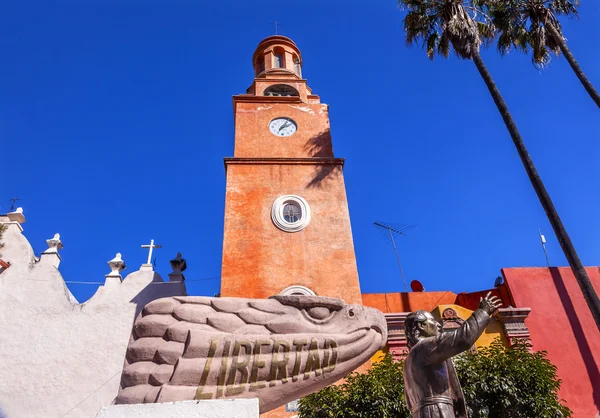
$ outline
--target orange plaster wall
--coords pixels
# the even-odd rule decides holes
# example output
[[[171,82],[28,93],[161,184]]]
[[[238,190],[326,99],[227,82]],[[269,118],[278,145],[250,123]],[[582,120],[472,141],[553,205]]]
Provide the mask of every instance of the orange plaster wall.
[[[559,268],[509,268],[501,270],[517,307],[530,307],[532,310],[525,322],[530,332],[534,350],[546,350],[549,358],[557,367],[557,373],[562,382],[559,395],[574,412],[573,418],[595,418],[600,410],[600,333],[570,268],[562,267]],[[589,267],[585,269],[596,291],[600,294],[600,267]]]
[[[276,409],[260,415],[263,418],[288,418],[293,417],[298,415],[297,411],[293,413],[289,412],[286,412],[286,405],[276,408]]]
[[[412,292],[392,293],[370,294],[363,294],[362,299],[363,305],[375,308],[385,313],[411,312],[417,310],[422,310],[431,311],[437,306],[441,304],[454,304],[456,300],[457,295],[449,291],[444,292]]]
[[[319,295],[342,298],[348,303],[361,303],[361,297],[349,216],[343,177],[340,168],[313,186],[310,186],[324,166],[310,165],[242,165],[228,165],[223,253],[221,296],[236,296],[254,298],[263,298],[280,293],[286,287],[297,284],[309,287]],[[291,233],[282,231],[273,224],[271,217],[271,207],[276,198],[285,194],[301,195],[310,205],[312,214],[311,223],[302,231]]]
[[[276,157],[295,158],[318,157],[333,157],[328,110],[328,105],[324,104],[292,103],[275,103],[279,98],[263,97],[259,103],[235,102],[236,113],[235,128],[235,144],[234,157],[271,158]],[[297,123],[298,129],[296,133],[289,137],[277,137],[269,131],[268,125],[275,117],[289,117]],[[292,85],[295,83],[286,83]]]

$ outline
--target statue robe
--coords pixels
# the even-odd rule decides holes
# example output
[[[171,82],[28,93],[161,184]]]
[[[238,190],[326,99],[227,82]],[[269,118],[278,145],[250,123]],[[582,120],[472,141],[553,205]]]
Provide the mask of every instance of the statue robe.
[[[484,310],[478,309],[458,329],[448,332],[443,332],[434,337],[423,338],[412,347],[405,361],[404,366],[405,398],[413,418],[467,418],[466,407],[462,391],[451,357],[467,350],[474,344],[492,319]]]

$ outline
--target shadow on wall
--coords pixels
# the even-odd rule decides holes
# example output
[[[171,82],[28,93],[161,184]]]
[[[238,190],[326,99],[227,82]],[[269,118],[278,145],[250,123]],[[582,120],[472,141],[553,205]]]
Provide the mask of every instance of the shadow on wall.
[[[576,312],[572,301],[569,295],[560,272],[558,268],[552,267],[550,270],[553,281],[560,298],[575,337],[577,345],[582,357],[591,383],[593,388],[593,397],[596,408],[600,408],[600,374],[587,339],[586,334]],[[594,328],[592,332],[597,332]]]
[[[329,128],[308,140],[304,147],[304,149],[311,158],[334,158],[331,139],[331,134]],[[307,184],[307,188],[319,188],[323,187],[323,183],[329,178],[336,178],[340,173],[342,168],[341,164],[332,164],[322,164],[317,166],[314,178]]]
[[[409,296],[408,292],[402,292],[401,295],[403,310],[406,312],[412,312],[412,308],[410,303]]]
[[[135,314],[133,319],[132,324],[138,316],[146,304],[157,299],[170,297],[173,296],[186,296],[185,286],[183,282],[173,282],[153,281],[146,286],[135,296],[130,301],[130,303],[134,303],[136,306]]]
[[[309,139],[305,145],[304,150],[312,157],[329,158],[333,158],[333,152],[331,138],[331,134],[329,129],[319,133],[315,136]]]

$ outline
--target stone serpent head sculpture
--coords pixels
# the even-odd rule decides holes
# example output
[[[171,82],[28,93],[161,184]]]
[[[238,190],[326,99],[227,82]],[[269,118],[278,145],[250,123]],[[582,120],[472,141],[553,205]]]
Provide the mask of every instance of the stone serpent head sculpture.
[[[311,296],[275,296],[268,299],[216,298],[204,297],[174,297],[159,299],[147,304],[134,324],[125,362],[117,404],[169,402],[200,399],[259,398],[262,413],[318,390],[340,379],[367,361],[379,349],[385,346],[387,339],[386,320],[380,311],[358,305],[348,305],[339,299]]]

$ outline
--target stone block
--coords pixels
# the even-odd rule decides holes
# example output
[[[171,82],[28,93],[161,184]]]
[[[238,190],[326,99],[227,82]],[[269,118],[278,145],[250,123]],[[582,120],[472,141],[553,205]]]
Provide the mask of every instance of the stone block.
[[[170,314],[149,314],[137,319],[134,329],[154,336],[153,327],[160,331],[177,316],[188,318],[169,326],[163,338],[143,337],[131,342],[128,351],[129,363],[125,365],[119,394],[115,400],[116,404],[245,398],[250,399],[258,398],[260,411],[264,413],[334,383],[370,359],[387,342],[387,326],[383,314],[376,310],[358,305],[349,305],[338,299],[314,296],[275,296],[267,301],[237,298],[176,297],[178,305]],[[154,306],[172,306],[168,301],[156,301]],[[198,323],[200,319],[206,318],[206,323]],[[149,361],[157,367],[151,368]]]
[[[178,417],[195,418],[259,418],[259,404],[258,399],[234,399],[232,400],[216,400],[186,401],[166,403],[148,404],[114,405],[103,407],[95,418],[174,418]]]

